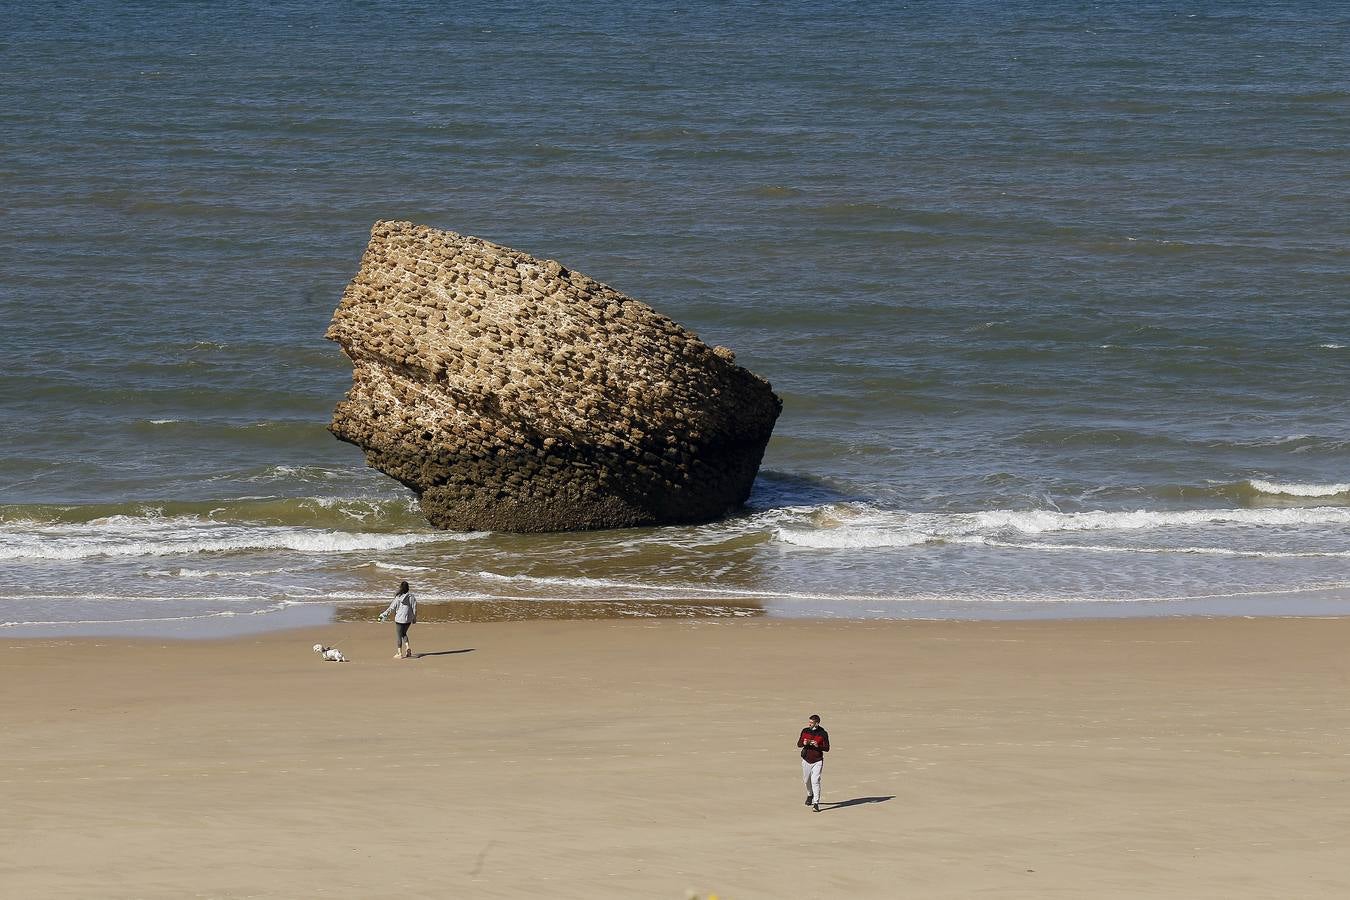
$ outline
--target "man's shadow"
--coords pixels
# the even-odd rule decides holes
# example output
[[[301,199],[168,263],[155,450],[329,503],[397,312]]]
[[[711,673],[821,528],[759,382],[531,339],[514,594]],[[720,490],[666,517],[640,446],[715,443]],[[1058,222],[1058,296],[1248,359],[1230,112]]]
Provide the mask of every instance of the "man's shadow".
[[[418,659],[426,657],[430,657],[460,654],[474,652],[476,648],[464,648],[466,649],[451,650],[422,653],[413,653],[412,658]]]
[[[855,798],[850,800],[821,804],[821,812],[829,811],[853,806],[871,803],[879,803],[894,799],[894,795],[889,796],[879,796]]]

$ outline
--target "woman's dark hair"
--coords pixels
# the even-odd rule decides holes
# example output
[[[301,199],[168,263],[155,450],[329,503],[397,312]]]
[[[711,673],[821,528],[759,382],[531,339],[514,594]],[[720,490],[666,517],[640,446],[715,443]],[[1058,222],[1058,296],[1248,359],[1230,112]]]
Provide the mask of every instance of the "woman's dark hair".
[[[410,589],[407,581],[402,581],[399,590],[399,594],[408,593]]]

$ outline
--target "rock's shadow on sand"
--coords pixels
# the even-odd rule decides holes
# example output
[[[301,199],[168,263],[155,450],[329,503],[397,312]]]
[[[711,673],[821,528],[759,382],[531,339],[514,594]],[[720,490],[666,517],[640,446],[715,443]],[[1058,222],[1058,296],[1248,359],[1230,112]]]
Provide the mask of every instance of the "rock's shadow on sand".
[[[413,653],[412,658],[416,659],[448,655],[453,655],[474,652],[476,648],[466,648],[455,650],[438,651],[423,653]]]
[[[824,812],[865,804],[885,802],[894,798],[894,794],[890,796],[881,796],[854,798],[849,800],[831,803],[822,803],[820,812]]]

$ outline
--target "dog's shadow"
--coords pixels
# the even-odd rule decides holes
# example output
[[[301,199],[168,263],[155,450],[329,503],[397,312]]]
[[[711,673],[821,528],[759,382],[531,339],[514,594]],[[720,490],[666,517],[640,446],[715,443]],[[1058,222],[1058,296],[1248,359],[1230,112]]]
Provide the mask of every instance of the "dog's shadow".
[[[477,648],[466,648],[455,650],[438,651],[423,653],[414,653],[411,658],[419,659],[429,657],[435,657],[440,656],[461,654],[474,652]]]
[[[864,804],[885,802],[894,799],[894,794],[890,796],[883,796],[863,797],[831,803],[821,803],[821,812],[825,812]]]

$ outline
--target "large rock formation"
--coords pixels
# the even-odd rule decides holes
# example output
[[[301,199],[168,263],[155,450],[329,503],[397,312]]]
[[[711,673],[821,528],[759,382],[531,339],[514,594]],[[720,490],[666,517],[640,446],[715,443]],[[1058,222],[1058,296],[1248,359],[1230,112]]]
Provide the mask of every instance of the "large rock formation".
[[[564,266],[479,239],[402,222],[378,222],[357,273],[345,292],[327,333],[354,362],[353,386],[335,410],[330,432],[364,449],[368,463],[418,492],[427,519],[437,527],[507,531],[548,531],[696,522],[714,519],[746,499],[782,404],[767,382],[735,364],[731,350],[708,347],[693,334],[645,305]]]

